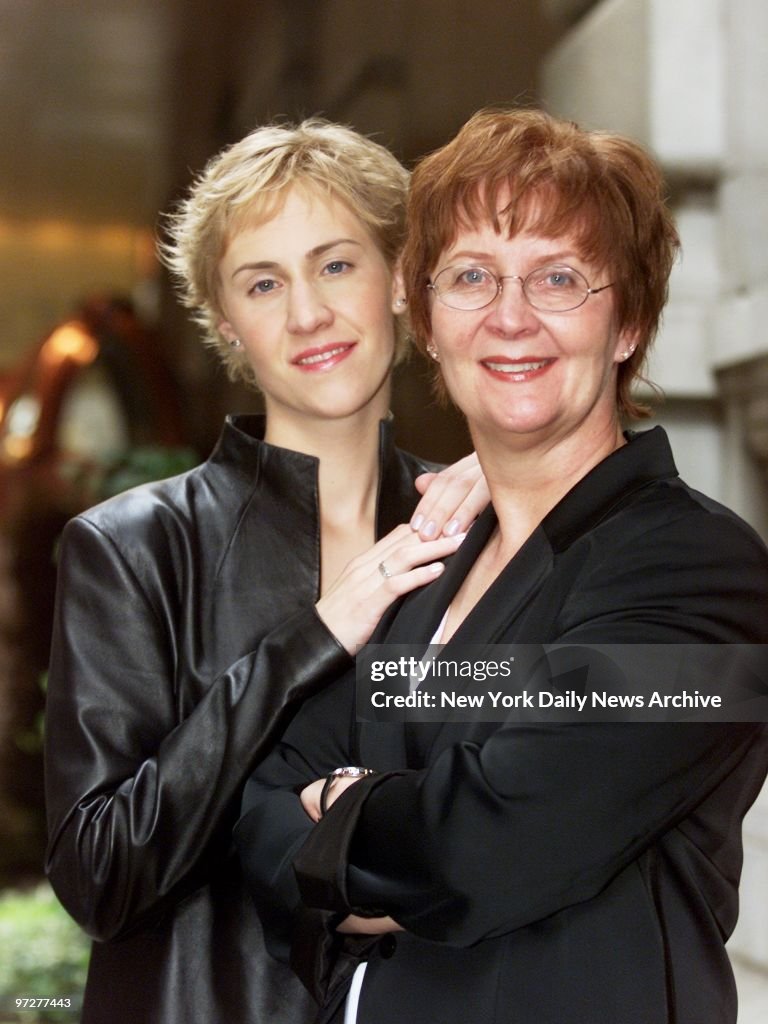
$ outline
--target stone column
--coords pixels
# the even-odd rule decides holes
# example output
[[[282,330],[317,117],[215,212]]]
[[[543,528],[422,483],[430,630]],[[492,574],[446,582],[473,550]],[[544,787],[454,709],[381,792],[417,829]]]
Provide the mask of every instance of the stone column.
[[[761,0],[542,0],[548,13],[563,25],[563,34],[544,62],[541,91],[549,109],[583,124],[622,131],[643,141],[658,157],[668,177],[683,244],[683,261],[674,271],[669,302],[651,373],[668,396],[657,417],[670,431],[681,471],[693,484],[733,508],[768,538],[768,117],[768,6]],[[768,984],[768,920],[764,909],[768,895],[768,792],[765,788],[744,823],[745,858],[740,921],[729,947],[739,968],[740,1022],[764,1021]]]
[[[726,138],[723,173],[719,193],[722,262],[722,290],[714,334],[713,360],[724,411],[724,438],[729,496],[737,510],[749,509],[751,522],[768,538],[768,267],[768,63],[765,50],[768,40],[768,9],[762,0],[724,0],[721,13],[726,61],[724,95]],[[764,788],[745,822],[745,857],[740,920],[729,947],[734,956],[768,973],[768,921],[764,909],[768,892],[768,788]]]

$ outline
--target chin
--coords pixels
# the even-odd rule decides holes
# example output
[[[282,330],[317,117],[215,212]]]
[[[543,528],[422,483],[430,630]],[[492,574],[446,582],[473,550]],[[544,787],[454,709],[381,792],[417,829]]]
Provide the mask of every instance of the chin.
[[[347,388],[343,396],[339,396],[337,401],[331,400],[323,404],[318,413],[324,418],[331,420],[341,420],[359,414],[375,404],[377,393],[351,394]]]
[[[556,417],[551,410],[535,409],[523,410],[506,408],[487,411],[474,420],[482,429],[499,432],[523,435],[538,433],[553,425]],[[473,420],[472,416],[467,416],[470,426]]]

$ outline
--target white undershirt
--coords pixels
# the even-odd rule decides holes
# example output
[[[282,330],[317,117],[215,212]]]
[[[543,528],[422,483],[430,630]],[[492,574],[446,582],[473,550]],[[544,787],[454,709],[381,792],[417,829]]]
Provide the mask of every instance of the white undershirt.
[[[365,971],[367,967],[367,961],[360,963],[356,969],[352,979],[351,986],[346,999],[344,1019],[344,1024],[356,1024],[358,1006],[364,978]]]
[[[360,963],[354,972],[350,988],[345,1003],[344,1024],[357,1024],[357,1012],[365,974],[368,965],[367,960]],[[447,608],[430,642],[430,647],[434,644],[439,644],[448,616],[449,608]],[[418,688],[418,679],[414,676],[411,680],[411,690]],[[424,658],[429,652],[429,648],[425,651]]]

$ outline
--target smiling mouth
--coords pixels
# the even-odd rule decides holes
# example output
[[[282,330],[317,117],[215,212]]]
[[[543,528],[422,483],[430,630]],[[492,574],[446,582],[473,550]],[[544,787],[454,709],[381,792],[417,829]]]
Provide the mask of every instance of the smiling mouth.
[[[543,359],[538,361],[512,362],[504,361],[484,360],[483,365],[490,370],[501,373],[511,375],[532,373],[541,370],[554,362],[554,359]]]
[[[354,347],[354,343],[343,343],[345,344],[333,345],[320,350],[311,350],[296,357],[293,361],[295,365],[309,367],[329,363],[333,360],[348,353]]]

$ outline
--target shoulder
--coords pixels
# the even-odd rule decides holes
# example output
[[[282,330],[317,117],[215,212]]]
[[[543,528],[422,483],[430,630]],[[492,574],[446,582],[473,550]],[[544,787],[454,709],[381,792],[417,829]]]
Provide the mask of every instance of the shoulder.
[[[179,564],[200,553],[198,538],[206,537],[206,550],[216,549],[219,538],[224,543],[232,536],[244,508],[252,498],[253,480],[249,489],[240,478],[230,473],[224,480],[220,467],[214,474],[208,461],[179,475],[131,488],[88,509],[68,522],[62,535],[62,551],[64,555],[83,546],[99,546],[139,567],[160,554]]]
[[[583,539],[580,555],[572,566],[574,586],[566,605],[569,615],[580,621],[586,608],[599,609],[604,621],[624,621],[633,627],[653,625],[663,642],[677,642],[681,639],[759,643],[768,642],[765,608],[768,604],[768,550],[756,531],[729,509],[674,478],[649,484]],[[631,642],[641,642],[643,630],[630,634]]]
[[[161,522],[182,521],[188,518],[194,503],[195,494],[201,489],[204,466],[199,466],[178,476],[139,485],[107,499],[79,514],[67,526],[67,531],[74,532],[83,527],[88,527],[108,537],[119,538],[127,534],[138,535],[151,530]]]
[[[681,555],[697,553],[707,561],[712,559],[752,557],[765,564],[768,554],[765,543],[753,528],[729,508],[689,486],[679,477],[656,482],[638,491],[626,505],[618,511],[613,522],[606,525],[616,537],[632,538],[634,542],[646,545],[652,550],[657,546],[676,545]]]
[[[444,464],[431,461],[399,448],[395,449],[396,456],[403,470],[413,479],[423,473],[432,472],[439,472],[446,467]]]

